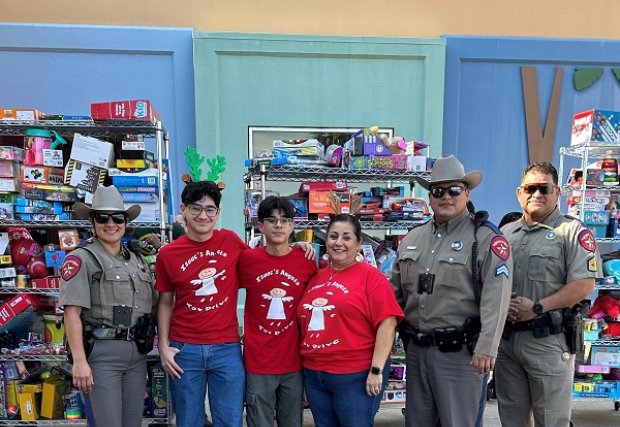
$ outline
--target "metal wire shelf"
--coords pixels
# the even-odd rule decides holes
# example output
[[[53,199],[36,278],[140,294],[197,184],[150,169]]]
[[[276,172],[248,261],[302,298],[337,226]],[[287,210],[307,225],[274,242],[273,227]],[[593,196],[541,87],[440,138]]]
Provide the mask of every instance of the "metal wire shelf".
[[[10,227],[17,226],[33,228],[90,228],[91,226],[87,220],[75,220],[53,221],[34,221],[12,220],[0,221],[0,227]],[[160,222],[130,222],[127,226],[137,228],[160,228],[161,224]]]
[[[399,170],[350,170],[332,167],[311,167],[286,165],[282,166],[275,166],[259,165],[248,169],[248,173],[244,177],[244,181],[258,180],[264,175],[266,180],[271,181],[298,181],[302,180],[311,181],[340,180],[346,180],[354,182],[368,182],[387,181],[410,182],[417,178],[430,179],[430,172],[418,172]]]
[[[360,221],[362,230],[380,230],[389,229],[396,230],[400,229],[404,230],[408,230],[421,223],[425,223],[428,219],[422,219],[415,221],[399,221],[395,222],[385,221],[381,222],[375,221]],[[300,229],[323,228],[328,227],[329,221],[309,220],[305,221],[295,221],[295,229]],[[255,221],[253,221],[245,224],[246,231],[254,227]]]
[[[595,142],[586,143],[567,147],[560,147],[560,154],[575,157],[582,157],[587,150],[589,157],[604,157],[615,153],[616,155],[620,154],[620,144],[601,143]]]
[[[158,122],[127,120],[119,120],[99,121],[95,122],[86,120],[82,121],[42,120],[33,121],[25,120],[0,120],[0,135],[5,136],[19,136],[24,134],[27,129],[33,128],[54,130],[64,136],[72,136],[76,132],[86,135],[97,137],[109,137],[125,133],[138,134],[146,136],[153,136],[159,131],[164,130],[158,126]]]

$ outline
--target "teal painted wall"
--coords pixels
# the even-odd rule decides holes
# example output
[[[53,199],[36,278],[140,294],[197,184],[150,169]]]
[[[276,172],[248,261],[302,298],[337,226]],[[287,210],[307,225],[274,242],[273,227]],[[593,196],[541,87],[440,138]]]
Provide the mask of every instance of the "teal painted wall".
[[[221,226],[243,233],[243,186],[244,161],[248,155],[248,126],[365,127],[375,125],[394,128],[395,133],[409,139],[424,140],[432,144],[431,155],[441,154],[444,81],[445,41],[441,39],[367,38],[207,33],[195,32],[194,37],[194,65],[196,117],[196,147],[201,154],[210,157],[221,154],[227,158],[228,166],[221,178],[227,185],[222,202]]]

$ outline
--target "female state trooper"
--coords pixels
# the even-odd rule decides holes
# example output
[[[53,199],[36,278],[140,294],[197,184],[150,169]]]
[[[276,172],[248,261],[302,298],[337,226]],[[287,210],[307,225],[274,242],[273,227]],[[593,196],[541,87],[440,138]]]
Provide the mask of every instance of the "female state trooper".
[[[65,259],[61,269],[60,303],[64,308],[65,329],[73,361],[73,385],[81,391],[97,425],[109,427],[122,427],[141,426],[147,373],[146,354],[151,349],[144,345],[144,328],[140,327],[150,316],[155,300],[152,276],[143,256],[129,251],[121,242],[128,222],[136,218],[140,212],[140,206],[134,205],[125,210],[121,196],[115,187],[100,186],[94,194],[92,207],[77,202],[73,207],[78,218],[88,218],[93,228],[94,236],[86,244],[71,252]]]

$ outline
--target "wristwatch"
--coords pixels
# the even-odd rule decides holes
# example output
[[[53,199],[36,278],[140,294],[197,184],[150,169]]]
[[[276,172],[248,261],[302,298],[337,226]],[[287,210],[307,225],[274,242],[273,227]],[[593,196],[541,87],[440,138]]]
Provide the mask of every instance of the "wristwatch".
[[[540,301],[537,301],[533,304],[532,309],[532,310],[535,314],[540,315],[544,313],[544,309]]]
[[[381,369],[379,367],[373,366],[372,366],[370,370],[371,374],[376,375],[380,375],[381,373]]]

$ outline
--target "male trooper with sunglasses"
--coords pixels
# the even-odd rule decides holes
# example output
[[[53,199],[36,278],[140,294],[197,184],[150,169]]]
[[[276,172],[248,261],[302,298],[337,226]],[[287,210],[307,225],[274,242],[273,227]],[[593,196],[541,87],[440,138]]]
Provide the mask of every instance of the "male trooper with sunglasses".
[[[496,388],[501,422],[504,427],[531,425],[532,414],[535,426],[568,426],[570,421],[572,384],[574,369],[574,349],[569,348],[565,334],[568,324],[564,320],[569,309],[580,302],[593,291],[596,277],[600,277],[599,257],[594,236],[579,220],[560,214],[558,207],[560,193],[557,170],[550,163],[540,162],[529,165],[524,172],[516,194],[523,211],[522,218],[501,228],[513,251],[514,261],[513,296],[510,303],[508,319],[500,346],[496,370]]]
[[[494,367],[498,347],[509,304],[512,274],[512,261],[509,245],[495,226],[486,220],[477,221],[467,208],[470,191],[482,181],[482,172],[476,171],[465,174],[463,165],[452,155],[436,161],[429,181],[418,178],[419,185],[429,190],[430,204],[434,214],[430,221],[411,230],[399,245],[398,254],[393,270],[392,281],[396,296],[406,315],[405,328],[398,328],[407,344],[407,393],[405,423],[407,427],[426,427],[438,424],[455,427],[469,427],[481,425],[485,406],[488,374]]]

